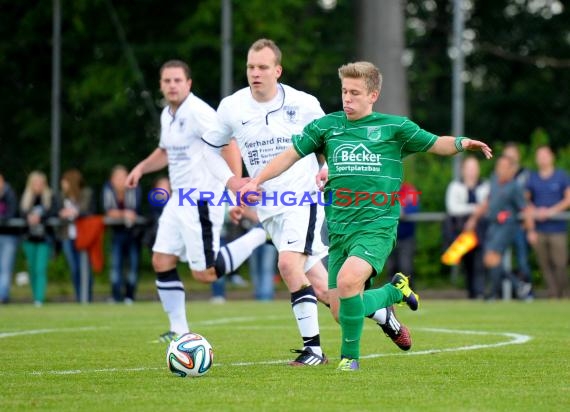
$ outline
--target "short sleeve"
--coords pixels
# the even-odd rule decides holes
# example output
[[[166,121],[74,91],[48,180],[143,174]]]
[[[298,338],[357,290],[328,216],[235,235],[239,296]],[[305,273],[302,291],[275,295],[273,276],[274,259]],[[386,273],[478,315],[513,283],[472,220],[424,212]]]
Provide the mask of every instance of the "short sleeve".
[[[307,124],[312,121],[325,116],[325,114],[320,105],[319,101],[315,97],[311,95],[307,95],[307,98],[303,112],[304,113],[303,120],[303,124]]]
[[[226,100],[224,99],[220,104],[211,122],[208,126],[206,132],[201,136],[204,142],[213,147],[220,147],[228,145],[232,137],[233,130],[230,121],[230,116],[231,112]]]
[[[293,147],[299,155],[299,156],[304,157],[312,153],[318,152],[322,152],[322,147],[324,144],[324,130],[318,126],[318,120],[314,120],[304,128],[301,134],[293,135],[292,140]]]
[[[216,111],[212,108],[206,104],[202,104],[200,110],[191,111],[192,118],[191,120],[199,135],[204,136],[207,131],[215,124],[217,120]]]
[[[415,123],[408,119],[406,119],[400,126],[397,135],[400,140],[404,142],[402,148],[404,157],[411,154],[419,152],[427,152],[433,145],[439,136],[435,135],[422,129]]]

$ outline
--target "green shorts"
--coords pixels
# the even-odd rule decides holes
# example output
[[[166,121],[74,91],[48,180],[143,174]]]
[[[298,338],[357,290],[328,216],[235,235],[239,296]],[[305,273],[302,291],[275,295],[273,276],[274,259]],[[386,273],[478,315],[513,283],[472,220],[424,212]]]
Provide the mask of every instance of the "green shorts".
[[[382,272],[384,266],[395,245],[397,230],[397,225],[393,225],[385,228],[379,228],[373,231],[362,230],[348,234],[329,234],[328,286],[331,289],[337,288],[337,276],[342,266],[348,257],[353,256],[359,257],[369,263],[372,267],[373,271],[367,283],[367,287],[371,285],[375,276]]]

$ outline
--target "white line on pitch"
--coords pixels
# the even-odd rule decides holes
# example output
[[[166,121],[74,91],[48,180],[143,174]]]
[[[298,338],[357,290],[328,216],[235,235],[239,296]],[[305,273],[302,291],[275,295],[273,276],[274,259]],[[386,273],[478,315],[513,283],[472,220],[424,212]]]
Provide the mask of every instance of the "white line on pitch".
[[[462,351],[485,349],[517,344],[523,344],[531,340],[531,336],[516,333],[461,330],[457,330],[437,328],[415,328],[415,330],[422,330],[428,332],[473,335],[494,335],[508,337],[510,340],[501,342],[486,344],[477,344],[453,348],[431,349],[417,351],[393,353],[385,353],[364,355],[360,358],[367,359],[380,357],[397,356],[407,356]],[[54,375],[65,375],[87,373],[137,372],[141,371],[160,370],[164,368],[150,367],[142,367],[138,368],[126,368],[122,369],[116,368],[100,369],[78,370],[68,370],[36,371],[30,373],[33,375],[43,375],[47,374]],[[271,360],[273,361],[246,362],[215,363],[215,367],[238,366],[272,365],[277,364],[286,364],[290,360]],[[52,332],[57,330],[48,330]]]
[[[108,329],[108,327],[75,327],[73,328],[62,328],[27,330],[10,332],[6,332],[0,333],[0,338],[14,337],[15,336],[30,335],[43,334],[59,332],[79,332],[95,330],[102,329]]]

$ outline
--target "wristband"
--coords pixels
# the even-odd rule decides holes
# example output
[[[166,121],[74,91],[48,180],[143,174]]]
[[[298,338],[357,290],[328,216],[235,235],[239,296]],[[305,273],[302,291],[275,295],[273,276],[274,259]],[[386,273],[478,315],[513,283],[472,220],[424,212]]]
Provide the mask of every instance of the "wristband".
[[[457,151],[459,152],[463,152],[464,150],[463,146],[462,145],[462,141],[466,139],[466,137],[459,136],[455,138],[455,146]]]

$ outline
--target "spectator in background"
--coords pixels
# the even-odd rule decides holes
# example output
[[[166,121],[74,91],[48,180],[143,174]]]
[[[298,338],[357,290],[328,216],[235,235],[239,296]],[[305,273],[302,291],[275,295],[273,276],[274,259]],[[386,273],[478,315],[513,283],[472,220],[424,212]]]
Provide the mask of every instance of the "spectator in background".
[[[532,280],[529,260],[529,246],[527,242],[527,237],[524,228],[524,224],[520,224],[516,233],[514,241],[512,245],[515,253],[517,265],[516,273],[526,283],[532,284]],[[514,179],[524,190],[530,174],[529,170],[521,166],[520,162],[521,156],[518,143],[513,142],[509,142],[504,145],[503,155],[510,158],[513,162],[516,171]],[[511,257],[509,253],[505,253],[504,260],[505,269],[512,267],[512,264],[506,260]],[[532,299],[532,291],[528,296]]]
[[[514,179],[515,171],[515,165],[509,157],[501,156],[496,161],[494,174],[491,180],[489,194],[486,200],[480,205],[476,209],[465,224],[465,230],[475,230],[478,222],[485,215],[488,225],[485,233],[483,262],[488,272],[491,283],[491,289],[488,298],[493,299],[501,296],[502,282],[504,276],[511,278],[519,298],[526,298],[530,290],[530,284],[521,281],[510,273],[505,273],[502,263],[502,258],[506,249],[513,241],[519,226],[518,215],[525,208],[524,191]]]
[[[48,185],[45,173],[34,171],[29,174],[24,192],[21,199],[20,208],[21,214],[25,217],[28,227],[24,237],[23,247],[27,262],[34,303],[37,307],[44,303],[47,284],[47,270],[53,243],[53,232],[46,222],[48,218],[55,216],[56,212],[55,203],[52,192]]]
[[[138,278],[141,247],[141,233],[136,224],[136,220],[141,210],[141,187],[130,188],[126,187],[128,171],[123,165],[117,165],[111,171],[110,180],[103,186],[103,207],[106,217],[118,220],[112,226],[110,272],[111,293],[113,302],[122,302],[124,297],[125,304],[132,304],[135,299],[135,294]],[[123,266],[126,259],[128,259],[128,270],[125,282],[126,289],[123,296]]]
[[[62,248],[71,273],[71,278],[74,289],[76,300],[81,302],[81,269],[80,252],[77,248],[75,243],[77,236],[77,228],[75,222],[77,218],[93,214],[95,211],[93,194],[92,189],[86,186],[82,175],[80,171],[76,169],[71,169],[64,172],[60,181],[61,191],[58,204],[59,210],[59,217],[63,222],[59,229],[59,237],[62,242]],[[87,283],[87,296],[88,302],[92,300],[93,277],[90,264],[89,269]]]
[[[413,259],[416,249],[416,239],[415,237],[416,223],[412,221],[408,221],[401,219],[398,224],[396,241],[396,245],[392,251],[387,261],[386,266],[387,273],[391,276],[395,273],[400,272],[410,275],[414,273]],[[400,202],[401,206],[400,213],[401,218],[419,212],[419,193],[415,187],[410,183],[404,182],[400,189]],[[410,284],[413,289],[412,279],[413,275],[410,279]]]
[[[450,245],[465,228],[466,222],[480,204],[487,199],[489,192],[489,183],[481,180],[479,161],[474,156],[468,156],[463,159],[461,167],[461,180],[451,182],[448,186],[446,192],[446,210],[448,215],[444,223],[444,234],[446,247]],[[477,247],[463,256],[462,261],[466,277],[466,287],[469,299],[484,298],[485,280],[485,272],[483,264],[483,243],[485,231],[483,220],[479,220],[474,228],[479,240]]]
[[[550,146],[542,146],[537,149],[535,157],[538,171],[531,173],[526,186],[526,195],[530,205],[525,215],[528,232],[528,240],[535,250],[540,270],[546,280],[549,298],[562,298],[569,295],[568,284],[568,248],[567,221],[557,219],[553,216],[570,208],[570,183],[568,175],[565,171],[555,168],[555,158]]]
[[[16,256],[19,239],[18,232],[18,228],[12,227],[5,225],[9,219],[15,218],[18,213],[18,200],[16,195],[9,183],[5,181],[4,175],[0,171],[0,303],[7,303],[9,302],[13,268]]]

